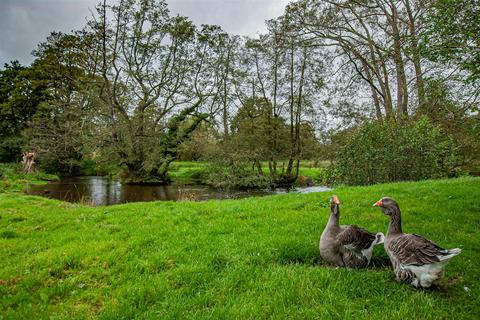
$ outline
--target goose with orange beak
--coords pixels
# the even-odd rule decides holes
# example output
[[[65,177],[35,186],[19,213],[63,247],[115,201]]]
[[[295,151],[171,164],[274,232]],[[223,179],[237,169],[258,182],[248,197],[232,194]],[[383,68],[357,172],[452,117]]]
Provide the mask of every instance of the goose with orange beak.
[[[329,264],[334,266],[352,268],[362,268],[367,267],[371,259],[373,249],[375,245],[383,243],[384,239],[383,233],[374,234],[355,225],[339,225],[340,209],[339,210],[340,202],[337,196],[330,197],[330,204],[331,210],[328,222],[321,236],[319,245],[321,257]]]
[[[374,206],[379,207],[385,215],[390,216],[390,221],[386,238],[384,244],[385,249],[392,263],[397,281],[407,283],[419,288],[428,288],[442,278],[445,264],[452,258],[460,253],[462,249],[444,249],[440,247],[433,242],[417,234],[406,234],[402,232],[401,215],[399,207],[396,201],[388,197],[384,197],[375,203]]]

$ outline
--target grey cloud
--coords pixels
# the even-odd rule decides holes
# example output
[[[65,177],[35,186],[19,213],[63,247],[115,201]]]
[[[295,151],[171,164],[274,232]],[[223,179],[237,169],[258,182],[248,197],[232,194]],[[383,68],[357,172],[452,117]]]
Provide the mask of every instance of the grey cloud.
[[[172,13],[178,13],[189,17],[197,24],[216,24],[221,26],[226,31],[234,34],[254,36],[258,33],[266,32],[264,21],[281,15],[286,5],[290,1],[286,0],[169,0],[169,6]]]
[[[87,19],[91,14],[89,10],[93,10],[99,0],[0,0],[0,68],[5,63],[15,59],[24,64],[30,64],[33,60],[30,52],[53,31],[61,31],[66,32],[83,27]],[[179,14],[190,17],[196,24],[217,24],[230,33],[244,35],[254,36],[265,31],[264,21],[281,15],[288,0],[167,0],[170,9],[173,14]]]
[[[42,41],[53,31],[59,31],[68,32],[74,29],[80,28],[85,24],[87,16],[90,16],[89,8],[93,10],[97,0],[0,0],[0,65],[2,68],[4,63],[15,59],[24,64],[32,62],[33,58],[30,54],[32,50],[36,48],[37,44]]]

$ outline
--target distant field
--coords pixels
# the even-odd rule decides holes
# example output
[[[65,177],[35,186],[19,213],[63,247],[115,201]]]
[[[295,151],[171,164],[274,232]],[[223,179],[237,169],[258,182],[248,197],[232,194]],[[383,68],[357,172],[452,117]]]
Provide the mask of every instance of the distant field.
[[[181,161],[174,161],[171,166],[171,170],[169,174],[173,181],[177,183],[202,182],[206,175],[206,171],[209,165],[209,162]],[[315,181],[319,182],[321,175],[323,169],[328,166],[328,162],[324,161],[319,163],[312,161],[302,161],[301,163],[299,176],[308,176]],[[268,162],[262,162],[263,172],[268,173]],[[281,164],[279,164],[279,168],[281,171]]]
[[[109,207],[90,207],[17,194],[0,193],[0,319],[84,319],[88,318],[111,319],[270,319],[478,319],[480,315],[478,299],[480,295],[480,236],[480,177],[458,179],[378,185],[369,187],[339,188],[335,191],[342,201],[342,223],[356,223],[374,231],[386,231],[388,220],[372,203],[385,195],[395,196],[403,210],[404,230],[425,235],[446,248],[459,247],[464,251],[448,265],[443,287],[435,291],[421,291],[395,282],[392,271],[382,265],[388,260],[383,248],[376,248],[373,268],[355,271],[326,268],[319,258],[318,241],[329,215],[328,198],[332,193],[292,194],[229,201],[136,203]]]
[[[174,182],[179,183],[183,183],[202,182],[208,163],[204,162],[186,161],[176,161],[171,164],[171,170],[169,171],[169,175]]]

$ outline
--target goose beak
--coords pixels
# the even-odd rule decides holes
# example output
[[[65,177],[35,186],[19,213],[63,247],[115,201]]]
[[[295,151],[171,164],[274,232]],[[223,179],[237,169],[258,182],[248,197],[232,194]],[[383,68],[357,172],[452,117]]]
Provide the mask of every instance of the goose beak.
[[[373,204],[373,206],[378,207],[380,207],[382,204],[381,200],[377,201],[377,202]]]

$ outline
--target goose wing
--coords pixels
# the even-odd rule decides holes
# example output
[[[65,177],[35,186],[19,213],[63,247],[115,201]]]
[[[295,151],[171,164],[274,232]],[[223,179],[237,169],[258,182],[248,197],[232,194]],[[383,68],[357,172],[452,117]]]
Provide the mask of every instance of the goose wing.
[[[448,250],[446,250],[440,247],[433,242],[422,237],[416,234],[405,234],[396,238],[389,242],[388,248],[395,256],[400,264],[419,266],[439,262],[441,261],[440,257],[446,254]]]
[[[371,246],[372,242],[376,240],[376,235],[366,230],[361,228],[356,225],[350,225],[344,227],[342,231],[337,235],[337,239],[342,245],[347,246],[353,249],[358,250],[363,250],[368,248]]]

